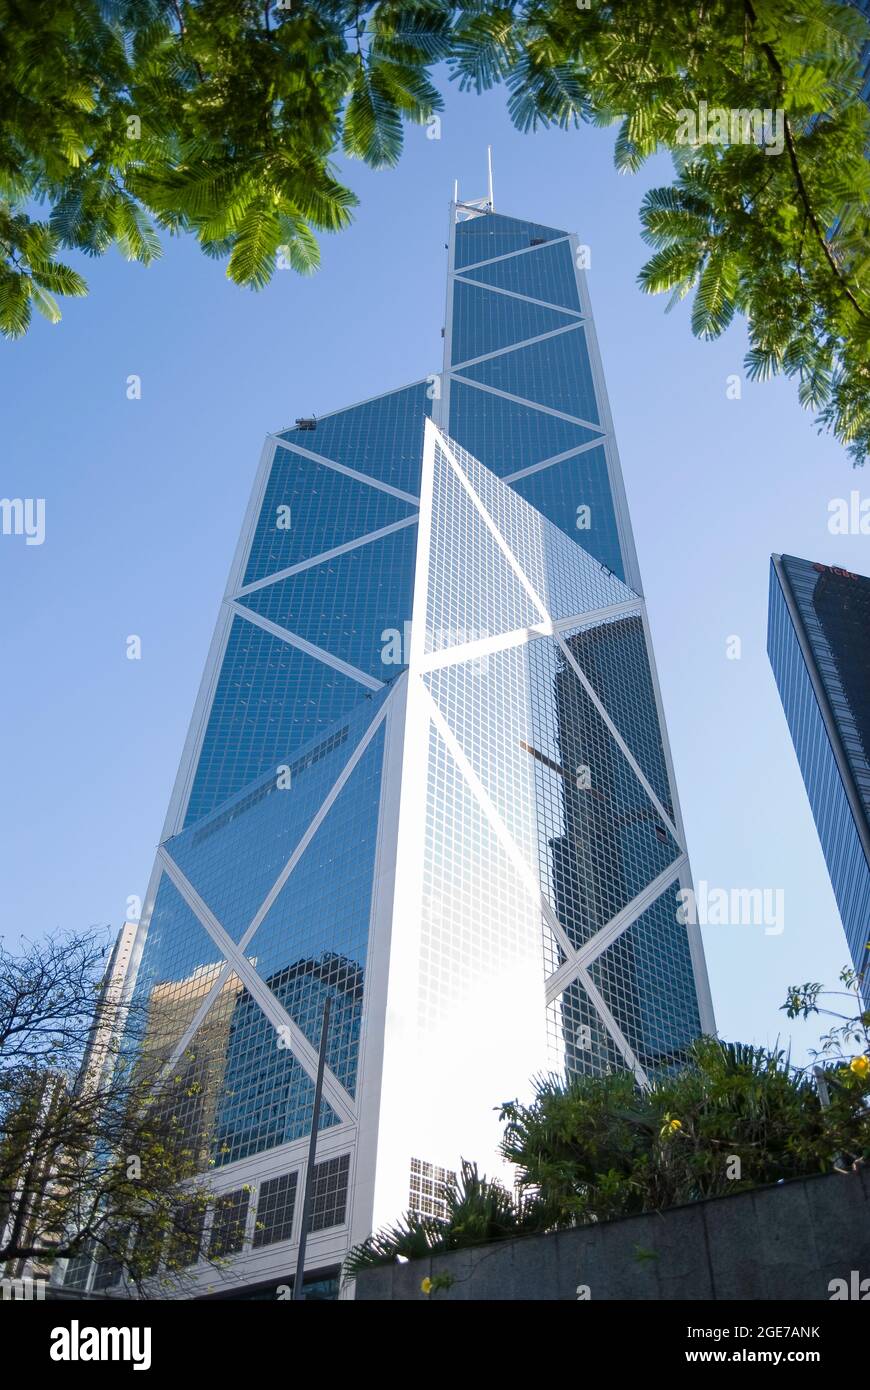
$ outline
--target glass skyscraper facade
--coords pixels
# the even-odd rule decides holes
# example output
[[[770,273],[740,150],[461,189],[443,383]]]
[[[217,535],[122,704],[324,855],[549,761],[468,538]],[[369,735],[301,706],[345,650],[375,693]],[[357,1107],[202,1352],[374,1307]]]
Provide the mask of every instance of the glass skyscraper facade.
[[[578,242],[566,232],[492,212],[487,204],[453,205],[443,370],[414,384],[268,436],[228,584],[137,934],[128,988],[147,1020],[143,1051],[181,1085],[176,1111],[199,1143],[222,1201],[206,1223],[201,1246],[233,1257],[222,1275],[190,1257],[195,1291],[274,1288],[294,1267],[324,999],[332,1009],[306,1269],[325,1288],[348,1248],[411,1204],[440,1200],[434,1179],[470,1156],[492,1172],[499,1129],[493,1109],[543,1068],[590,1075],[621,1066],[643,1081],[714,1025],[697,929],[678,923],[676,893],[691,883],[638,571]]]
[[[768,651],[855,968],[864,971],[869,963],[866,944],[870,938],[870,579],[844,570],[786,555],[771,558]]]

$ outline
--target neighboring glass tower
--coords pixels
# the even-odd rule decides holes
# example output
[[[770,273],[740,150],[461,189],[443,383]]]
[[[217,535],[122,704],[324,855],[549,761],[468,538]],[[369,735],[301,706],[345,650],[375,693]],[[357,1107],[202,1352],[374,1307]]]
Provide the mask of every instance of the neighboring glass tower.
[[[148,1017],[147,1048],[191,1094],[187,1125],[212,1155],[212,1179],[227,1200],[203,1232],[203,1247],[236,1256],[227,1273],[191,1266],[197,1292],[241,1284],[265,1297],[290,1280],[295,1258],[323,1003],[330,996],[332,1010],[308,1266],[318,1297],[327,1295],[346,1249],[408,1206],[438,1202],[436,1178],[470,1156],[492,1172],[499,1129],[493,1110],[545,1067],[586,1074],[625,1066],[642,1081],[714,1026],[697,929],[678,925],[676,894],[689,872],[622,483],[578,247],[568,233],[494,213],[480,203],[453,206],[444,371],[426,380],[269,436],[228,585],[137,936],[129,987]]]
[[[768,651],[810,803],[855,969],[866,970],[868,963],[867,943],[870,938],[870,579],[837,568],[785,555],[774,556],[771,565]],[[870,977],[864,987],[870,998]]]

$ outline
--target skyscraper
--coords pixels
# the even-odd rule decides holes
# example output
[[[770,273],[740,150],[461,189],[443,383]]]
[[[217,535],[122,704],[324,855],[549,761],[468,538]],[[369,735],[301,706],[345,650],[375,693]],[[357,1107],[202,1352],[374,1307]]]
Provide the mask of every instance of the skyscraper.
[[[855,969],[867,969],[870,934],[870,580],[841,569],[785,555],[774,555],[771,563],[768,651],[810,803]]]
[[[410,1204],[436,1201],[422,1177],[455,1171],[464,1155],[492,1170],[498,1131],[493,1109],[544,1067],[587,1073],[625,1066],[640,1079],[672,1063],[713,1019],[697,930],[677,922],[676,891],[690,879],[630,526],[576,237],[552,228],[497,214],[483,201],[452,206],[444,370],[420,382],[268,436],[211,649],[137,935],[130,987],[143,1008],[156,996],[170,1073],[225,1044],[205,1105],[191,1101],[191,1125],[214,1121],[212,1181],[225,1198],[202,1248],[227,1254],[227,1210],[232,1213],[234,1261],[226,1275],[194,1267],[194,1287],[264,1289],[288,1283],[295,1261],[324,997],[332,1009],[307,1262],[313,1289],[328,1290],[347,1248]]]

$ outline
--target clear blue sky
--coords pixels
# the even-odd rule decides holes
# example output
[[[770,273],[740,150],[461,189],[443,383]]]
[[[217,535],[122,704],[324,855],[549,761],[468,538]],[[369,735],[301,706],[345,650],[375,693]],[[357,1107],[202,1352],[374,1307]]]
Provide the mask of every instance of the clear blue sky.
[[[282,271],[260,295],[238,289],[188,240],[167,240],[164,259],[149,269],[127,264],[116,254],[85,265],[91,296],[66,305],[60,327],[38,321],[25,341],[0,344],[4,431],[0,496],[46,498],[46,541],[39,547],[0,536],[3,655],[2,932],[7,937],[123,920],[128,894],[143,895],[264,433],[309,412],[325,412],[439,370],[445,293],[447,206],[455,176],[467,198],[485,193],[485,145],[494,145],[496,209],[577,232],[592,251],[590,286],[645,586],[694,874],[716,886],[784,889],[785,931],[769,937],[759,928],[707,928],[703,935],[721,1034],[768,1044],[792,1031],[778,1007],[789,984],[811,978],[832,981],[849,956],[765,649],[769,555],[782,550],[870,574],[870,539],[829,535],[827,501],[870,484],[832,440],[818,436],[789,382],[744,387],[741,401],[726,399],[726,377],[741,370],[745,339],[741,326],[712,346],[692,339],[685,306],[665,317],[665,299],[643,296],[634,280],[645,257],[636,216],[645,186],[669,180],[670,166],[663,158],[632,179],[612,170],[612,132],[590,129],[519,136],[506,119],[503,93],[477,98],[450,93],[440,141],[411,128],[401,166],[385,173],[343,166],[362,202],[351,232],[322,240],[323,268],[308,281]],[[125,659],[129,634],[142,637],[142,661]],[[142,378],[142,400],[126,400],[126,377]],[[726,638],[742,638],[742,659],[726,659]],[[794,1030],[797,1055],[817,1030]]]

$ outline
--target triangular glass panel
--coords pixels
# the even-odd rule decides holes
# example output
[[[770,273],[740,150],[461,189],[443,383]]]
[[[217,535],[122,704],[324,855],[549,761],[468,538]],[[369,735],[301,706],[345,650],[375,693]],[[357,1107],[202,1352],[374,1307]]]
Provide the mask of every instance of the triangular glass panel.
[[[584,330],[581,323],[574,329],[533,344],[504,353],[462,370],[462,375],[537,404],[556,409],[594,425],[600,422]]]
[[[244,987],[235,971],[227,969],[203,1019],[181,1053],[175,1060],[170,1075],[164,1079],[156,1101],[159,1115],[174,1128],[186,1146],[196,1152],[199,1169],[207,1168],[214,1141],[215,1114],[224,1079],[230,1022]]]
[[[457,223],[455,242],[455,266],[456,270],[473,263],[514,252],[527,249],[535,243],[545,242],[566,236],[565,232],[539,224],[497,214],[489,213]]]
[[[567,1072],[568,1077],[599,1076],[626,1069],[626,1061],[580,980],[574,980],[547,1008],[548,1037],[554,1069]]]
[[[533,736],[529,721],[528,662],[524,644],[446,666],[424,673],[425,684],[485,788],[513,842],[537,878],[539,861],[545,869],[548,837],[559,832],[559,822],[544,824],[540,813],[547,810],[547,804],[539,805],[535,782],[535,766],[525,749],[532,744]]]
[[[479,283],[493,286],[579,312],[581,308],[570,244],[566,241],[559,241],[530,250],[527,254],[511,256],[482,267],[461,272]]]
[[[536,977],[541,968],[541,915],[539,903],[523,882],[435,727],[430,727],[429,766],[430,785],[438,787],[438,812],[427,825],[423,879],[424,889],[421,931],[421,965],[416,987],[421,1020],[429,1027],[436,1027],[473,996],[481,981],[491,980],[524,964]]]
[[[430,652],[522,628],[541,621],[541,615],[524,590],[483,519],[436,441],[427,617],[426,652]]]
[[[413,505],[290,450],[277,448],[271,469],[243,580],[246,585],[410,516],[414,511]]]
[[[147,929],[147,946],[139,965],[125,1029],[125,1046],[130,1057],[136,1053],[151,1066],[161,1066],[169,1057],[219,977],[225,963],[222,953],[181,895],[165,871],[160,879]]]
[[[226,1019],[222,1044],[216,1051],[222,1059],[222,1073],[213,1100],[214,1121],[212,1145],[214,1165],[219,1167],[310,1135],[314,1110],[314,1083],[289,1048],[284,1035],[268,1019],[246,988],[238,994]],[[321,1104],[319,1130],[340,1122],[338,1117],[325,1099]]]
[[[570,315],[517,298],[496,293],[486,288],[455,281],[451,342],[453,363],[458,364],[467,359],[502,349],[576,322]]]
[[[681,854],[631,767],[575,675],[551,639],[537,639],[520,646],[428,672],[426,685],[520,852],[537,879],[573,945],[579,946],[600,930]]]
[[[370,694],[360,683],[238,616],[233,621],[205,731],[184,824],[189,826],[262,774],[273,771],[278,761],[291,756],[306,742],[344,716]]]
[[[282,430],[279,437],[416,496],[420,483],[424,418],[431,413],[430,382],[426,380],[320,418],[307,420],[304,427]]]
[[[238,602],[381,681],[395,675],[398,668],[385,660],[393,650],[388,634],[402,631],[412,612],[417,530],[416,525],[400,530],[243,596]]]
[[[372,901],[385,732],[380,728],[372,740],[245,950],[249,960],[315,1049],[318,1045],[325,998],[330,996],[332,1005],[327,1061],[333,1073],[351,1094],[355,1092],[357,1059]]]
[[[508,485],[551,522],[620,579],[624,579],[624,570],[605,450],[599,446],[520,478],[507,479]]]
[[[686,927],[678,919],[677,882],[673,884],[589,966],[590,974],[643,1068],[650,1073],[665,1071],[685,1064],[687,1047],[702,1032]]]
[[[499,477],[518,471],[600,437],[600,431],[546,413],[453,378],[450,384],[450,435],[459,440],[468,451]]]
[[[502,535],[523,572],[551,618],[556,620],[615,604],[637,600],[637,595],[615,575],[522,498],[511,486],[499,479],[462,448],[448,441],[453,457],[466,476]]]
[[[239,941],[297,846],[389,692],[389,686],[363,700],[349,715],[307,743],[285,761],[278,757],[272,771],[253,782],[194,825],[165,842],[165,848],[235,942]]]
[[[573,946],[580,947],[603,928],[681,855],[681,850],[605,722],[555,641],[545,638],[527,645],[530,721],[534,737],[523,752],[541,767],[537,789],[539,812],[547,827],[559,826],[558,833],[547,836],[548,874],[552,906]]]
[[[673,818],[670,786],[642,616],[639,610],[561,633],[571,652],[667,812]]]

